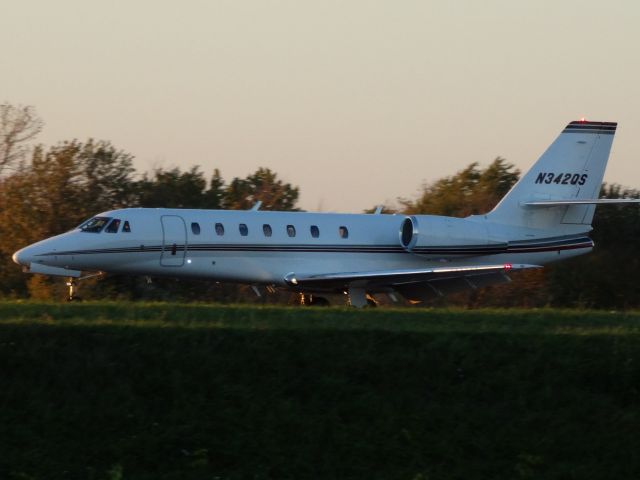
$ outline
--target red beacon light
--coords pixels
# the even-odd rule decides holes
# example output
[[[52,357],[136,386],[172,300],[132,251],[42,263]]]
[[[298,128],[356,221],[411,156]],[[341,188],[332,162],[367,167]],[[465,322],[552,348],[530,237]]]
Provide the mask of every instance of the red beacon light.
[[[585,123],[587,121],[585,117],[581,117],[579,121],[582,123]]]
[[[505,264],[504,265],[504,269],[507,271],[511,270],[513,267],[511,263],[507,263]]]

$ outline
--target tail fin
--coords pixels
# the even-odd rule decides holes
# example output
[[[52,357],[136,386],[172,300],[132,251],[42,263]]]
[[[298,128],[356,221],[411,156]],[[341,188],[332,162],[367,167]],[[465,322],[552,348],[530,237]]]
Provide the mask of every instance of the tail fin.
[[[494,209],[487,215],[487,219],[495,222],[526,227],[547,229],[565,225],[590,225],[595,211],[595,204],[560,204],[551,208],[537,208],[531,207],[535,202],[571,200],[590,200],[598,197],[615,132],[617,123],[606,122],[572,121],[533,166],[513,187]]]

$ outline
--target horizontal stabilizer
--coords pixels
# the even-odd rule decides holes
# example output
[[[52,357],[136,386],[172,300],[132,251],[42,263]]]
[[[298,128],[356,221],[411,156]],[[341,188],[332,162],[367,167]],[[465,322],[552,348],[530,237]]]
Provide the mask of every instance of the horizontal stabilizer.
[[[640,199],[575,199],[573,200],[551,200],[531,201],[525,202],[521,205],[529,207],[552,207],[557,206],[580,205],[613,205],[636,204],[640,204]]]

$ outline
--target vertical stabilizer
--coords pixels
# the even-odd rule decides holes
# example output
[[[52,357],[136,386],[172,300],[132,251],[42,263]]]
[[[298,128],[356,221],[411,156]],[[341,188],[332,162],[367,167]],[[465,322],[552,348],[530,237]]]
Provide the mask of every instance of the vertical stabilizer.
[[[523,206],[525,202],[560,200],[588,200],[598,198],[599,193],[617,125],[612,122],[593,122],[580,120],[572,122],[567,126],[527,173],[521,178],[487,217],[491,221],[511,225],[546,229],[566,225],[591,225],[596,205],[561,205],[548,208],[534,208]]]

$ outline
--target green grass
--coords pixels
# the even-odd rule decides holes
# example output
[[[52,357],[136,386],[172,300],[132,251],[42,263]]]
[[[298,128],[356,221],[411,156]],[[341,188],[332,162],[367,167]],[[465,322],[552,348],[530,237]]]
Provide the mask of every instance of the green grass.
[[[394,309],[363,310],[114,303],[53,304],[0,302],[0,478],[17,479],[378,479],[640,479],[640,313],[538,310],[466,311]]]

